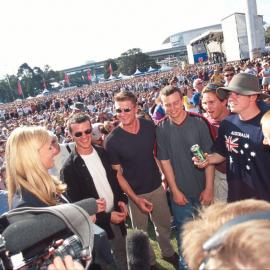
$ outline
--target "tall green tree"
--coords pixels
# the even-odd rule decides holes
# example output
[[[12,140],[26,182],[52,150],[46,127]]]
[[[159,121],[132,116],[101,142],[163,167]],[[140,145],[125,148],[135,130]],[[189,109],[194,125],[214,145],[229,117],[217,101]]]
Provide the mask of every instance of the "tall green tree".
[[[118,71],[126,75],[133,75],[137,68],[142,72],[146,72],[151,65],[153,68],[157,68],[158,66],[154,60],[148,55],[143,53],[140,48],[133,48],[121,54],[121,55],[118,59],[118,67],[119,65]]]
[[[26,63],[23,63],[19,68],[17,74],[18,79],[20,79],[23,92],[25,97],[29,96],[29,95],[33,96],[34,94],[33,80],[34,72],[32,68]]]
[[[11,76],[7,74],[1,81],[0,79],[0,101],[3,102],[8,102],[14,100],[18,98],[17,85],[17,77],[13,75],[11,75]]]

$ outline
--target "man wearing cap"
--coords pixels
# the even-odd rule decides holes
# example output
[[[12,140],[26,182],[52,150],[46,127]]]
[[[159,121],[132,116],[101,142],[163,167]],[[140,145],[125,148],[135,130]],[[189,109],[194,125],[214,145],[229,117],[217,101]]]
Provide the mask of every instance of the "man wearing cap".
[[[228,87],[221,87],[217,89],[217,93],[221,93],[225,91],[229,93],[228,102],[232,114],[223,120],[218,131],[218,136],[213,146],[212,153],[207,156],[207,161],[203,164],[198,163],[194,158],[194,163],[201,168],[208,166],[210,164],[217,164],[225,160],[227,165],[228,197],[228,201],[235,201],[250,198],[262,199],[270,202],[270,170],[266,168],[270,163],[270,151],[262,145],[263,137],[260,121],[263,114],[257,104],[257,97],[261,94],[258,79],[256,76],[246,73],[239,73],[233,77]]]
[[[218,129],[222,120],[227,117],[230,113],[227,107],[228,96],[226,92],[218,93],[216,91],[221,85],[210,83],[202,90],[202,106],[205,112],[204,116],[206,117],[212,128],[215,139],[217,136]],[[227,202],[228,186],[226,176],[226,162],[218,163],[215,168],[214,191],[214,201],[220,201]]]

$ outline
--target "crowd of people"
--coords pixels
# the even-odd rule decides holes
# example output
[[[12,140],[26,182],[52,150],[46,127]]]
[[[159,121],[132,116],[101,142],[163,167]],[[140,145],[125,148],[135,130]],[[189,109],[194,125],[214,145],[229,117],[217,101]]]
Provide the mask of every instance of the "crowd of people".
[[[269,141],[270,137],[269,89],[270,79],[270,58],[248,60],[221,65],[177,67],[168,72],[151,74],[126,80],[105,82],[28,100],[0,105],[0,140],[1,212],[22,206],[41,207],[79,201],[89,197],[96,200],[96,214],[90,218],[106,232],[113,254],[113,260],[95,267],[127,269],[125,240],[126,232],[126,221],[129,216],[133,228],[147,232],[149,217],[153,223],[162,258],[178,269],[196,269],[204,262],[204,269],[222,268],[232,260],[222,258],[223,254],[215,248],[205,250],[209,253],[205,259],[203,244],[225,222],[239,215],[270,209],[270,175],[266,165],[270,163]],[[198,144],[205,155],[203,162],[192,155],[190,148]],[[178,249],[176,254],[170,242],[172,221],[175,226]],[[158,269],[154,252],[150,246],[150,259],[151,269]],[[254,265],[241,260],[241,265]],[[209,223],[211,219],[216,222],[213,226]]]

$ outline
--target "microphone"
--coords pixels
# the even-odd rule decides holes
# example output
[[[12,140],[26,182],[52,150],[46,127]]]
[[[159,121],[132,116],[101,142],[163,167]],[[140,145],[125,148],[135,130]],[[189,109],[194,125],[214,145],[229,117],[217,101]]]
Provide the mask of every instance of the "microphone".
[[[131,233],[127,235],[126,240],[127,262],[128,266],[128,270],[149,270],[150,268],[150,245],[148,237],[146,233],[140,230],[136,230]]]
[[[67,227],[64,221],[60,218],[50,213],[42,213],[37,215],[33,215],[29,216],[28,214],[24,217],[23,212],[21,215],[21,219],[11,224],[4,230],[2,234],[6,242],[6,247],[9,252],[13,255],[26,250],[34,246],[41,250],[45,249],[54,240],[65,238],[74,234],[70,231]],[[74,204],[82,208],[90,215],[96,214],[97,208],[95,199],[91,198],[79,201]]]

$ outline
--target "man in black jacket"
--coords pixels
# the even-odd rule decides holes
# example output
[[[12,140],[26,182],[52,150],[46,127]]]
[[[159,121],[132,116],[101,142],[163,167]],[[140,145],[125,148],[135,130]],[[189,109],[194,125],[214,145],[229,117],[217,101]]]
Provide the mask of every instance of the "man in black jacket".
[[[100,147],[91,145],[91,136],[92,128],[89,116],[86,114],[75,114],[68,120],[68,129],[75,143],[75,148],[71,153],[64,165],[61,171],[61,179],[68,185],[67,192],[68,198],[73,202],[92,197],[98,199],[104,199],[106,202],[106,211],[96,214],[96,224],[103,228],[107,233],[108,237],[111,241],[111,246],[119,269],[127,269],[126,263],[125,244],[125,240],[126,230],[124,222],[127,216],[126,198],[120,188],[116,177],[116,173],[111,167],[104,149]]]

